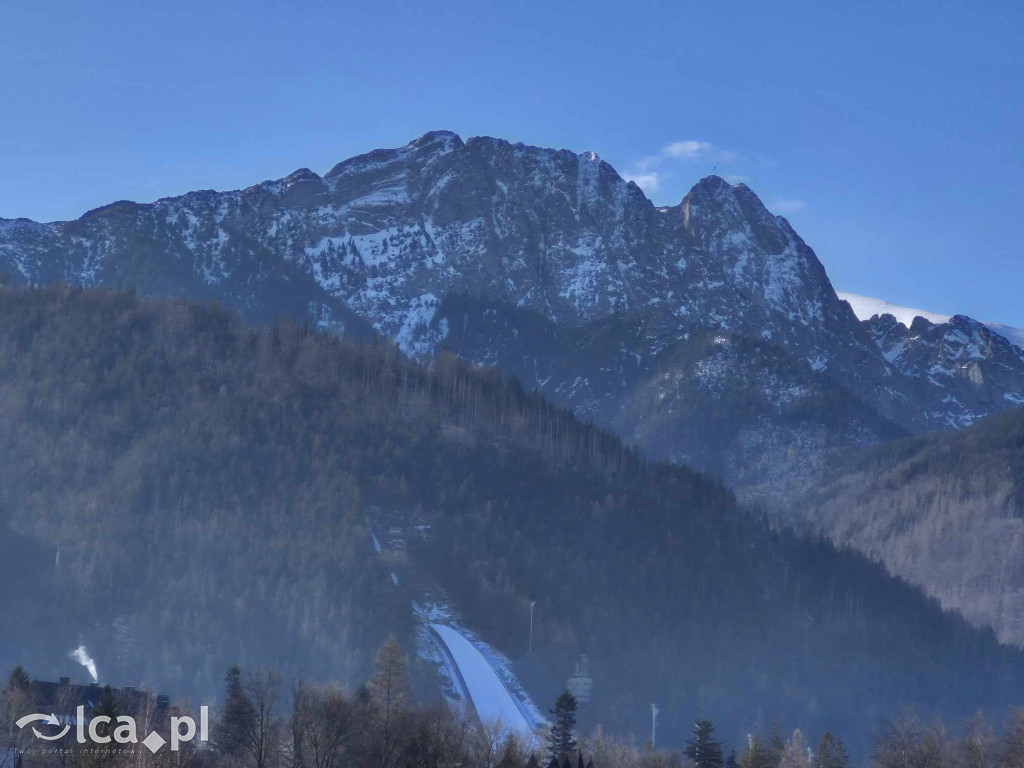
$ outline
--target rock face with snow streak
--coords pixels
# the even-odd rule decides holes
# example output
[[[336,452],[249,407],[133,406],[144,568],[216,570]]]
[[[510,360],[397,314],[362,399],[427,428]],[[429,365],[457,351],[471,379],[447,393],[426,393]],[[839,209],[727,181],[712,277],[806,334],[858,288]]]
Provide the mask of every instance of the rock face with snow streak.
[[[494,364],[586,417],[612,426],[653,454],[709,468],[741,486],[759,487],[772,477],[796,477],[830,449],[948,425],[948,412],[936,417],[932,395],[923,395],[917,380],[887,358],[848,305],[837,297],[820,262],[785,219],[771,214],[749,188],[711,176],[700,181],[678,206],[659,208],[594,154],[536,148],[485,137],[468,139],[444,131],[427,134],[401,148],[376,151],[341,162],[322,177],[307,169],[236,192],[199,191],[149,204],[120,202],[88,213],[77,221],[48,224],[0,219],[0,269],[17,282],[122,286],[150,294],[220,300],[258,322],[285,315],[332,330],[388,336],[412,355],[429,356],[446,346],[474,362]],[[993,411],[1010,405],[1024,382],[1006,381],[1007,400],[986,400]],[[707,341],[720,332],[733,347]]]
[[[955,315],[946,323],[933,323],[921,316],[916,317],[909,328],[888,313],[865,320],[865,326],[886,359],[895,366],[915,390],[916,400],[926,403],[929,419],[941,426],[964,427],[985,416],[1013,406],[1024,405],[1024,350],[984,324],[962,315]]]

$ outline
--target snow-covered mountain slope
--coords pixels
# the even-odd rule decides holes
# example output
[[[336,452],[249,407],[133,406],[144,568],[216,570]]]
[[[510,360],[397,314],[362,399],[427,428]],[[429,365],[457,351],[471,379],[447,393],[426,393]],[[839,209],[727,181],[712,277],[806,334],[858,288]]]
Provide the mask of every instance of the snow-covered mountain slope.
[[[749,188],[712,176],[700,180],[678,205],[659,209],[596,154],[547,149],[438,131],[395,149],[379,150],[341,162],[322,177],[308,169],[233,192],[200,191],[147,204],[120,202],[88,213],[77,221],[48,224],[0,220],[0,268],[17,282],[98,284],[225,302],[257,322],[284,315],[337,331],[384,334],[412,355],[431,356],[444,346],[473,361],[496,365],[588,417],[632,435],[652,455],[693,460],[743,486],[737,463],[749,464],[756,449],[724,444],[714,416],[725,403],[750,402],[744,387],[757,386],[772,407],[751,408],[743,442],[758,447],[787,434],[784,465],[762,458],[767,474],[815,462],[818,452],[849,440],[880,441],[894,429],[918,432],[969,421],[1004,404],[990,397],[968,398],[961,392],[940,407],[905,371],[886,358],[849,306],[836,295],[821,263],[784,218],[772,214]],[[716,390],[693,385],[695,370],[671,351],[689,337],[718,332],[754,340],[781,368],[775,383],[751,383],[749,360],[726,356]],[[696,430],[677,414],[694,410],[707,417]],[[1024,393],[1024,378],[1005,382],[1009,393]],[[686,392],[686,409],[661,409],[659,403],[678,402]],[[694,445],[720,445],[714,458]],[[791,381],[814,380],[801,390]]]
[[[845,292],[837,291],[839,298],[849,303],[860,321],[868,321],[875,315],[889,314],[908,327],[912,325],[916,317],[923,317],[933,324],[945,324],[954,316],[901,306],[888,301]],[[1024,347],[1024,330],[1000,323],[983,321],[984,325],[1017,346]]]
[[[950,427],[965,426],[1003,408],[1024,404],[1020,383],[1024,375],[1024,349],[1020,345],[1024,332],[1001,324],[982,323],[962,315],[946,315],[898,306],[889,302],[840,292],[839,297],[849,302],[886,359],[896,367],[917,390],[917,399],[927,403],[933,418],[946,420]]]
[[[916,388],[917,400],[928,403],[934,418],[945,418],[950,427],[966,426],[985,416],[1006,408],[1024,404],[1021,382],[1024,377],[1024,351],[984,324],[962,315],[954,315],[948,322],[936,324],[918,316],[909,328],[891,315],[873,316],[865,324],[883,354]]]

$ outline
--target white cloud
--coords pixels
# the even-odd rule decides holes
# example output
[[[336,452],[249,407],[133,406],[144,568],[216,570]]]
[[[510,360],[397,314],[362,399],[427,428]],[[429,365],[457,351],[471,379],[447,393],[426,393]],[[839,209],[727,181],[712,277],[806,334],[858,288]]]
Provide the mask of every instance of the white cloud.
[[[805,202],[798,199],[774,199],[768,206],[769,209],[778,213],[790,213],[802,210],[807,207]]]
[[[645,193],[651,193],[657,191],[659,187],[659,174],[656,172],[638,172],[634,173],[625,173],[626,180],[635,182]]]
[[[706,141],[692,140],[684,140],[674,142],[663,148],[662,153],[664,156],[680,159],[695,159],[699,157],[707,156],[713,149],[712,143]]]
[[[641,159],[634,164],[635,168],[639,171],[644,171],[657,166],[662,162],[663,157],[656,155],[650,155]]]
[[[673,163],[684,163],[699,162],[710,166],[717,163],[731,163],[741,158],[741,154],[735,151],[721,148],[706,140],[688,139],[673,142],[664,146],[657,153],[642,157],[634,162],[629,169],[622,173],[623,178],[634,182],[649,195],[657,192],[671,179],[675,178],[677,174],[673,167]],[[734,184],[745,181],[747,177],[739,175],[728,175],[724,177]],[[689,176],[693,169],[687,169],[684,175]]]

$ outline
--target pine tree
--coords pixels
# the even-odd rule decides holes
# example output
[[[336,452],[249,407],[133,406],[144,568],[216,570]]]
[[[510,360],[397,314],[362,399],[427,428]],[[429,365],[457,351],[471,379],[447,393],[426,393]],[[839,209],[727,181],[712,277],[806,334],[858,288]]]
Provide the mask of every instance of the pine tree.
[[[698,719],[695,723],[693,729],[693,735],[691,739],[686,740],[685,754],[690,758],[696,768],[723,768],[722,742],[712,738],[715,727],[711,721],[706,719]]]
[[[739,764],[738,764],[735,750],[731,750],[724,764],[724,768],[739,768]]]
[[[551,712],[554,716],[555,721],[551,729],[548,739],[549,752],[554,759],[566,757],[577,750],[577,743],[574,734],[578,704],[576,698],[567,690],[558,696]]]
[[[817,768],[849,768],[850,764],[848,755],[842,740],[835,737],[830,733],[826,732],[820,739],[816,752]]]

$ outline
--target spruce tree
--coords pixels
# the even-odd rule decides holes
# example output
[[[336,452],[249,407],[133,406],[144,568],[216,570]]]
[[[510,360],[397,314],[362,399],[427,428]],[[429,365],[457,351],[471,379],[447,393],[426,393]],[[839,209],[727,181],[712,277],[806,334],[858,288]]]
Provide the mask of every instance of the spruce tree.
[[[90,719],[94,721],[100,717],[107,717],[109,721],[95,722],[95,734],[101,738],[111,739],[115,731],[118,714],[118,708],[116,698],[110,685],[105,685],[102,689],[98,700],[92,702],[90,714]],[[118,759],[115,755],[105,754],[103,749],[98,749],[94,752],[86,751],[77,762],[77,768],[118,768],[124,764],[122,760]],[[109,744],[110,748],[118,745]]]
[[[722,743],[712,737],[715,727],[711,721],[706,719],[698,719],[693,726],[693,735],[691,739],[686,740],[685,754],[690,758],[696,768],[722,768],[723,764]]]
[[[108,721],[98,724],[96,731],[101,736],[109,737],[113,733],[117,720],[118,714],[116,701],[111,686],[108,684],[103,687],[101,696],[97,704],[93,707],[92,714],[92,718],[103,717],[109,718]]]
[[[252,739],[256,716],[253,706],[243,687],[241,679],[241,670],[236,666],[232,666],[225,672],[225,698],[222,716],[214,727],[213,738],[214,747],[224,755],[237,758],[245,754]]]
[[[13,668],[8,677],[8,689],[12,691],[28,691],[30,688],[30,678],[28,672],[22,666],[18,665]]]
[[[578,704],[577,699],[566,689],[555,701],[554,708],[550,711],[554,716],[554,721],[548,739],[549,752],[554,759],[565,758],[577,749],[577,744],[574,734]]]

